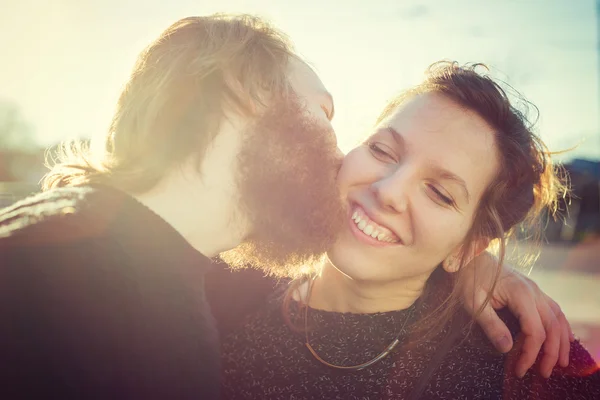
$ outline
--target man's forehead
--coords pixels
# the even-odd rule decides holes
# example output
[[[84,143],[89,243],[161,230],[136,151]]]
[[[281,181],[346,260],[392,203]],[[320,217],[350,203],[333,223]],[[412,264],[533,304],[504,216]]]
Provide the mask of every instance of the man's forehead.
[[[291,58],[288,69],[289,71],[289,78],[292,85],[296,91],[304,93],[309,92],[325,95],[331,98],[331,94],[327,90],[325,86],[315,71],[305,62],[296,58]]]

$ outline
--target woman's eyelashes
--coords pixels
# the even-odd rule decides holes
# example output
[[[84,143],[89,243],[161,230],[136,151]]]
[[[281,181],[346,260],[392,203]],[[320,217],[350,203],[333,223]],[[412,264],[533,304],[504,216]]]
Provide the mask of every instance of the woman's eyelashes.
[[[453,199],[445,194],[433,184],[429,184],[427,185],[429,189],[438,200],[439,201],[443,202],[445,205],[454,207],[455,203]]]

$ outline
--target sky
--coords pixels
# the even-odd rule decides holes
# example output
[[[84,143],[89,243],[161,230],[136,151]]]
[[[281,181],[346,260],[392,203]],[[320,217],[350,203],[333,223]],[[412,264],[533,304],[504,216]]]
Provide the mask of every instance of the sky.
[[[101,134],[107,129],[119,93],[131,70],[137,54],[164,29],[179,18],[216,12],[244,12],[264,16],[289,35],[299,51],[314,67],[335,100],[336,114],[334,124],[342,150],[347,151],[366,135],[386,100],[401,90],[419,82],[427,65],[442,58],[462,62],[484,62],[490,66],[494,75],[509,83],[540,109],[538,132],[553,151],[579,146],[566,157],[600,158],[599,74],[597,21],[595,0],[507,0],[500,1],[462,0],[399,1],[395,0],[346,0],[342,1],[290,0],[221,0],[217,1],[181,0],[52,0],[0,0],[0,99],[16,103],[35,130],[36,139],[44,146],[66,139]]]

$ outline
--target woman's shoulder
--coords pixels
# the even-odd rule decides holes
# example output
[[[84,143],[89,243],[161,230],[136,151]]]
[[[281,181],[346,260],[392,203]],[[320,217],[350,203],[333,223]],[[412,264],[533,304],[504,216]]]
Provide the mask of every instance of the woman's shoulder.
[[[474,349],[481,362],[495,365],[502,368],[502,389],[504,398],[511,399],[533,398],[538,399],[600,399],[600,364],[595,361],[591,355],[579,341],[571,342],[569,365],[565,367],[556,366],[550,378],[546,379],[539,372],[541,354],[523,378],[518,378],[514,373],[521,351],[522,342],[520,337],[519,320],[507,309],[498,310],[498,315],[508,327],[512,334],[515,344],[512,350],[506,354],[502,354],[497,351],[479,326],[475,326],[462,345],[458,347],[457,351],[464,351],[465,347],[472,351]]]
[[[519,354],[519,343],[517,339],[516,346],[508,354],[504,367],[505,373],[503,388],[505,398],[514,399],[528,398],[545,399],[600,399],[600,375],[599,366],[590,354],[579,341],[571,342],[570,349],[569,365],[565,367],[557,366],[553,369],[551,377],[547,379],[541,376],[539,372],[540,356],[523,378],[518,378],[513,374]]]

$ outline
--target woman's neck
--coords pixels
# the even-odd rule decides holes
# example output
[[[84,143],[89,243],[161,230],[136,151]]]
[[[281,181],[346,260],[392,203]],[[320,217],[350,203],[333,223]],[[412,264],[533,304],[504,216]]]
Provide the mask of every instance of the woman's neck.
[[[409,307],[421,296],[427,277],[406,278],[389,282],[367,282],[354,280],[334,267],[329,261],[325,261],[321,273],[314,281],[310,295],[309,304],[313,308],[337,312],[363,313],[363,314],[401,310]]]

